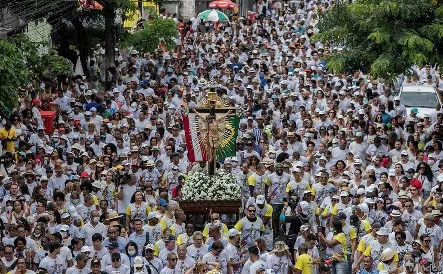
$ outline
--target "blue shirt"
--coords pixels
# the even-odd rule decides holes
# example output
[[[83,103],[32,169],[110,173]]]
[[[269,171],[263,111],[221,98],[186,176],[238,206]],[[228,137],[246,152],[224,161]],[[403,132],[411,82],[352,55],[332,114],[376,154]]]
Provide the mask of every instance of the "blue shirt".
[[[362,270],[360,270],[356,273],[359,274],[379,274],[379,270],[378,269],[374,267],[375,268],[371,271],[368,271],[364,269]]]

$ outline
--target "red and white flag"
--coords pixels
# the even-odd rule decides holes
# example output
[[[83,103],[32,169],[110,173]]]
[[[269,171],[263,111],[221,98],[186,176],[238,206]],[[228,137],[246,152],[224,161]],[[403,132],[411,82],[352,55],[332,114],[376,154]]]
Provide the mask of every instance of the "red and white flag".
[[[200,119],[197,115],[193,113],[189,113],[189,114],[183,117],[184,127],[185,132],[187,149],[188,153],[188,158],[190,162],[194,162],[207,161],[207,155],[206,150],[204,145],[201,141],[201,133],[199,129],[199,119]]]

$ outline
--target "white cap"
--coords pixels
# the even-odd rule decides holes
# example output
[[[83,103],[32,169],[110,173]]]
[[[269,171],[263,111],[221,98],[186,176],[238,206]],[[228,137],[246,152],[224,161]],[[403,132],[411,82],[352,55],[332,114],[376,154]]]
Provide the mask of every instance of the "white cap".
[[[369,208],[367,204],[368,203],[362,203],[356,206],[365,214],[369,212]]]
[[[147,219],[149,220],[155,218],[160,219],[160,214],[158,212],[154,211],[153,211],[149,213]]]
[[[228,237],[233,237],[237,235],[241,235],[241,234],[237,229],[233,228],[229,230],[228,233]]]
[[[345,191],[341,191],[340,193],[340,197],[345,197],[349,196],[348,192]]]
[[[363,188],[358,188],[357,193],[357,195],[362,195],[366,193],[365,189]]]
[[[256,204],[257,204],[261,205],[265,203],[265,196],[263,195],[258,195],[256,198]]]
[[[138,256],[134,258],[134,267],[139,268],[144,266],[143,258],[140,256]]]
[[[309,210],[309,203],[305,201],[303,201],[299,203],[300,208],[301,206],[302,212],[303,214],[308,215],[309,213],[308,208]]]
[[[363,115],[365,114],[365,110],[363,109],[359,109],[358,112],[358,114]]]
[[[300,232],[304,232],[309,230],[310,228],[310,226],[308,225],[302,225],[300,228]]]
[[[389,176],[396,176],[395,171],[394,169],[390,169],[388,175]]]
[[[60,228],[60,232],[69,232],[69,230],[70,230],[68,225],[61,225]]]
[[[91,248],[89,246],[85,245],[81,248],[80,252],[84,253],[89,252],[91,252]]]

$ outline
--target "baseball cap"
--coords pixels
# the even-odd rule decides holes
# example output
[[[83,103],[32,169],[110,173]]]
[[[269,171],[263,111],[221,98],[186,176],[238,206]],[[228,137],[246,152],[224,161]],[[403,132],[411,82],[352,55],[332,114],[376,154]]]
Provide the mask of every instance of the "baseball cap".
[[[150,220],[154,218],[160,219],[160,214],[154,211],[153,211],[149,213],[147,219]]]
[[[158,205],[166,207],[167,205],[168,207],[168,204],[166,200],[162,199],[161,198],[158,202]]]
[[[83,178],[88,178],[89,177],[89,173],[87,171],[83,171],[85,172],[82,172],[80,177]]]
[[[82,247],[80,251],[83,253],[90,252],[91,252],[91,248],[88,246],[86,245]]]
[[[300,228],[300,232],[304,232],[309,230],[310,226],[308,225],[302,225]]]
[[[111,259],[121,259],[121,257],[120,253],[112,253],[111,255]]]
[[[241,235],[241,234],[237,229],[233,228],[229,230],[228,233],[228,237],[233,237],[237,235]]]
[[[345,213],[341,212],[340,211],[337,215],[337,218],[340,219],[344,220],[348,218],[347,217]]]
[[[377,229],[381,228],[381,224],[378,222],[376,222],[372,224],[372,228],[376,228]]]
[[[134,258],[134,267],[139,268],[144,266],[143,262],[143,258],[140,256],[138,256]]]
[[[358,216],[354,214],[355,215],[351,215],[350,218],[350,224],[353,225],[357,224],[359,220]]]
[[[164,240],[164,242],[167,242],[176,240],[175,236],[171,235],[167,235]]]
[[[60,231],[63,232],[69,232],[69,226],[67,225],[61,225],[60,227]]]
[[[264,195],[258,195],[256,198],[256,204],[260,204],[261,205],[265,203],[265,199]]]

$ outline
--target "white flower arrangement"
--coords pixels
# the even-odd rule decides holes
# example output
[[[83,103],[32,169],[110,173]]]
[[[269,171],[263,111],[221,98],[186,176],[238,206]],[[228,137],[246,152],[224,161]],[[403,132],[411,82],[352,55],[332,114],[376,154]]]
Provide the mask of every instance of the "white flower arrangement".
[[[223,170],[219,170],[214,176],[209,176],[208,174],[201,172],[196,172],[188,177],[181,191],[181,201],[226,201],[241,200],[241,189],[237,184],[234,175]]]

